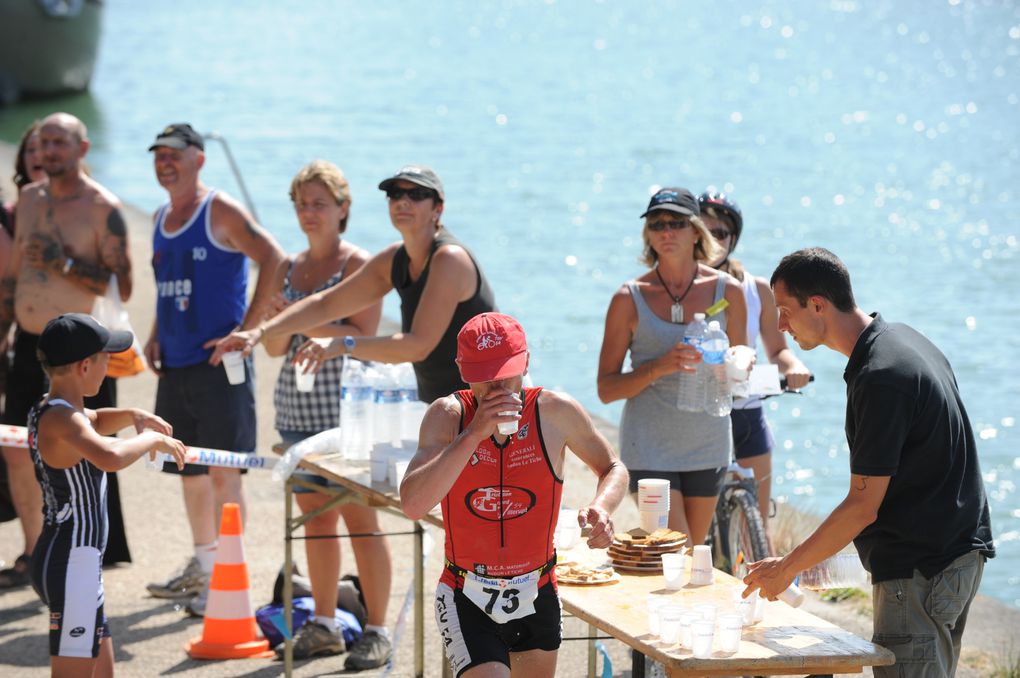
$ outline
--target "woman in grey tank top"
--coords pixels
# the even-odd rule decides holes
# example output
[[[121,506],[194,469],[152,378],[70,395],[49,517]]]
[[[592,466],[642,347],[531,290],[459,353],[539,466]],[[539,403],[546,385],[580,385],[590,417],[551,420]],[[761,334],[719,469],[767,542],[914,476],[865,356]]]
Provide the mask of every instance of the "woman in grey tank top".
[[[699,217],[698,201],[684,188],[663,188],[653,196],[645,213],[643,261],[651,270],[622,286],[614,295],[607,312],[605,332],[599,360],[598,393],[604,403],[625,399],[620,431],[621,458],[630,471],[632,494],[641,478],[664,478],[671,481],[669,527],[687,533],[691,545],[703,543],[710,525],[723,475],[731,459],[732,441],[729,417],[716,417],[703,412],[680,411],[677,407],[680,372],[694,369],[701,357],[697,350],[682,343],[684,332],[695,313],[708,313],[708,320],[718,320],[728,335],[730,345],[746,344],[746,305],[740,284],[728,274],[716,271],[704,263],[716,257],[719,247]],[[630,353],[630,370],[624,370],[624,358]]]

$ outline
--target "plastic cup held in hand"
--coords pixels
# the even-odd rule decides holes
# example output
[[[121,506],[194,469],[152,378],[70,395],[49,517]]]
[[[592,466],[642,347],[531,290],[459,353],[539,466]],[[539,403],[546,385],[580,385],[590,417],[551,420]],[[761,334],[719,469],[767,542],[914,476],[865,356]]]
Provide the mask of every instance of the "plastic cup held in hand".
[[[707,545],[696,545],[693,550],[691,576],[690,581],[691,585],[702,586],[713,584],[714,574],[712,562],[711,548]]]
[[[667,588],[673,590],[678,590],[684,587],[686,559],[687,561],[687,555],[679,553],[665,553],[661,555],[663,574]]]
[[[304,361],[300,364],[294,364],[296,391],[307,393],[313,391],[316,376],[315,372],[305,372],[307,365],[307,361]]]
[[[515,420],[510,422],[501,422],[497,423],[497,430],[499,434],[508,436],[517,433],[518,429],[518,421]],[[501,416],[509,416],[518,414],[514,411],[504,411],[497,413]]]
[[[245,370],[244,357],[240,351],[231,351],[223,354],[221,358],[228,380],[229,384],[234,385],[244,384],[245,380]]]
[[[695,658],[709,658],[712,653],[712,647],[715,629],[715,622],[703,619],[691,623],[691,649]]]
[[[150,460],[148,454],[145,455],[145,466],[148,470],[157,471],[162,471],[164,462],[172,462],[173,458],[170,454],[162,452],[155,452],[155,460]]]
[[[737,652],[740,644],[743,621],[742,615],[738,613],[726,613],[719,616],[717,620],[718,648],[723,652],[730,653]]]

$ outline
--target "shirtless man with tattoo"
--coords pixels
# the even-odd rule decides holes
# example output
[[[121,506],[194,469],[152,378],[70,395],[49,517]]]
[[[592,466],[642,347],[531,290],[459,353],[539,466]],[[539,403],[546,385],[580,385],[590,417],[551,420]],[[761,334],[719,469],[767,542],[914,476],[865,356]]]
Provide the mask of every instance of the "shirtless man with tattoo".
[[[254,328],[263,320],[276,287],[275,274],[285,256],[279,245],[234,198],[205,185],[198,176],[205,160],[203,137],[185,122],[162,128],[151,147],[157,181],[167,191],[169,199],[154,215],[153,264],[157,288],[156,319],[144,351],[151,367],[160,375],[155,412],[172,425],[175,436],[187,445],[250,453],[255,452],[255,414],[254,381],[250,357],[245,361],[246,382],[230,385],[218,359],[212,361],[213,345],[234,330]],[[148,584],[148,590],[153,597],[191,599],[186,605],[188,613],[202,617],[217,543],[217,522],[223,502],[237,502],[246,516],[240,470],[187,464],[182,472],[168,462],[163,471],[181,475],[185,508],[194,544],[194,553],[182,570],[165,581]],[[251,305],[246,302],[249,259],[260,267]]]
[[[43,166],[49,181],[29,184],[22,189],[17,206],[15,244],[8,269],[0,282],[0,335],[5,337],[12,323],[17,322],[13,362],[8,378],[3,423],[25,427],[29,410],[47,390],[47,381],[36,356],[36,340],[48,321],[66,312],[91,313],[96,297],[105,294],[112,273],[117,275],[120,298],[127,301],[132,289],[132,270],[128,252],[128,235],[120,201],[108,190],[84,172],[81,162],[90,147],[86,127],[78,118],[66,113],[54,113],[43,120],[39,129]],[[11,495],[24,533],[25,551],[11,571],[4,571],[0,588],[28,584],[28,562],[42,526],[42,496],[27,449],[4,447],[3,454],[8,467]],[[116,560],[130,560],[120,518],[119,499],[114,493],[110,498],[117,525],[111,524],[111,535],[121,542],[114,549],[122,554]],[[98,395],[85,404],[90,408],[115,406],[114,381],[105,381]],[[115,475],[108,476],[108,493],[117,484]]]

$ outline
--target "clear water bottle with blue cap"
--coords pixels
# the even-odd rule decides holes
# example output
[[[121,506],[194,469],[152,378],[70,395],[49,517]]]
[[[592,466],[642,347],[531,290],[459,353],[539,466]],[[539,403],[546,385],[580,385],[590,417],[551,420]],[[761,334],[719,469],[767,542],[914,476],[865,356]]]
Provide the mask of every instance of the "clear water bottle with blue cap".
[[[702,344],[705,401],[704,399],[704,409],[708,414],[718,417],[728,416],[732,408],[732,398],[726,371],[725,359],[729,346],[728,337],[718,321],[711,321],[708,325],[707,335]]]
[[[699,412],[704,411],[704,365],[699,363],[695,372],[678,372],[679,382],[677,405],[678,409],[686,411]],[[707,337],[708,327],[705,321],[705,313],[696,313],[693,321],[687,324],[684,334],[683,342],[703,351],[702,344]]]

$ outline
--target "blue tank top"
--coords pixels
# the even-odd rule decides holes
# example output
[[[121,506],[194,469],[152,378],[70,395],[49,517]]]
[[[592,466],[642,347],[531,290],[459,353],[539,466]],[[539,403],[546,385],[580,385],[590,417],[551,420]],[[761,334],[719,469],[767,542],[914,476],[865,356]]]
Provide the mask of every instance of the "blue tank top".
[[[211,212],[215,191],[211,190],[190,220],[177,232],[167,233],[164,229],[165,217],[169,204],[162,206],[157,215],[153,243],[153,265],[157,287],[157,319],[163,366],[173,368],[185,367],[206,362],[212,350],[203,348],[205,341],[227,335],[242,322],[246,307],[248,262],[245,255],[218,242],[212,235]]]
[[[50,401],[40,401],[30,411],[28,419],[28,436],[30,453],[35,466],[36,476],[42,488],[44,504],[44,531],[58,531],[69,539],[72,547],[92,547],[104,551],[107,539],[107,478],[104,472],[85,459],[68,468],[58,469],[48,466],[42,458],[38,448],[38,424],[43,414],[53,406],[74,407],[60,398]]]

